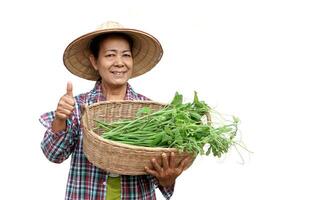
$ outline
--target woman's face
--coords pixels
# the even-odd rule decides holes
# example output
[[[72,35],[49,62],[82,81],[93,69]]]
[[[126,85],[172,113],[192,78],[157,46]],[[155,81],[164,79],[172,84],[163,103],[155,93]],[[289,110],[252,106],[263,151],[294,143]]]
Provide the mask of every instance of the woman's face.
[[[133,69],[133,60],[131,51],[130,46],[127,40],[122,37],[116,36],[105,38],[100,44],[99,52],[97,60],[94,56],[90,56],[90,60],[93,66],[99,73],[102,79],[102,83],[109,87],[117,87],[125,85],[131,76]]]

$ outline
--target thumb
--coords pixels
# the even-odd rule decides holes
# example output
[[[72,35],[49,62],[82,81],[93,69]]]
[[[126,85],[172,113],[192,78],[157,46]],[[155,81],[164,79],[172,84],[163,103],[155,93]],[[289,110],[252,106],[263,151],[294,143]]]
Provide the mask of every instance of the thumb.
[[[71,82],[67,82],[66,96],[67,95],[73,97],[73,86]]]

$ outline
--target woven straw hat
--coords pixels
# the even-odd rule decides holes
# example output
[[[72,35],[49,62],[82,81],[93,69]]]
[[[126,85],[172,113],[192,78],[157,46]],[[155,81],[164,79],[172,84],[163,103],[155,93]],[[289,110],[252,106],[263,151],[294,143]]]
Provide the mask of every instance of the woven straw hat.
[[[132,52],[134,65],[133,68],[133,73],[131,78],[141,75],[147,72],[153,68],[160,60],[163,54],[162,47],[158,40],[151,35],[142,31],[134,29],[124,28],[119,23],[110,21],[103,24],[95,31],[86,34],[76,39],[70,43],[67,47],[64,52],[63,59],[64,64],[69,71],[75,75],[88,80],[97,80],[101,77],[96,70],[92,66],[89,60],[90,53],[89,47],[91,40],[97,36],[107,33],[112,33],[117,32],[126,34],[132,38],[133,42]]]

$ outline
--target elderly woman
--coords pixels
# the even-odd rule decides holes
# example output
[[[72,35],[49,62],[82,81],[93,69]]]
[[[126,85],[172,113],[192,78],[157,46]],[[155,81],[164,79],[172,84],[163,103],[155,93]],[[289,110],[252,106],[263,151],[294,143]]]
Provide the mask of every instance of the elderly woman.
[[[80,123],[82,104],[92,104],[100,101],[111,100],[150,100],[141,94],[136,93],[128,83],[129,79],[143,74],[151,69],[158,63],[162,56],[162,49],[160,43],[151,35],[138,30],[123,28],[118,23],[110,22],[105,24],[98,30],[82,36],[73,41],[66,49],[64,53],[64,63],[68,70],[74,74],[85,79],[96,81],[94,88],[89,92],[73,97],[73,87],[71,83],[67,83],[66,94],[61,97],[57,106],[56,111],[49,112],[44,114],[40,117],[40,122],[47,128],[41,146],[46,157],[51,161],[57,163],[61,163],[71,155],[71,163],[66,192],[66,199],[87,199],[91,200],[102,199],[121,199],[125,200],[144,199],[155,199],[155,187],[159,188],[165,198],[168,199],[172,196],[176,179],[182,172],[187,162],[186,158],[177,167],[171,162],[174,158],[174,152],[169,158],[164,154],[162,157],[162,163],[157,163],[155,158],[151,160],[153,169],[146,168],[148,175],[134,176],[120,175],[109,173],[98,168],[88,161],[83,152],[82,145],[82,129]]]

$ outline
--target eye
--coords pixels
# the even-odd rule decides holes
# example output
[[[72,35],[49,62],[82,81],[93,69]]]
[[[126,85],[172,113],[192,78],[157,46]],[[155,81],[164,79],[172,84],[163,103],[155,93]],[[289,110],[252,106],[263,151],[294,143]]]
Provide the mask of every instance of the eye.
[[[122,55],[125,57],[131,57],[133,56],[129,53],[127,53]]]
[[[114,57],[116,55],[112,53],[111,54],[107,54],[104,56],[109,58],[110,57]]]

